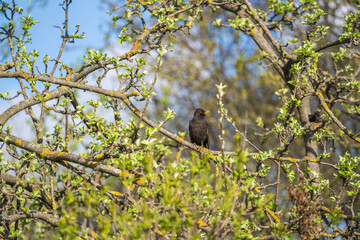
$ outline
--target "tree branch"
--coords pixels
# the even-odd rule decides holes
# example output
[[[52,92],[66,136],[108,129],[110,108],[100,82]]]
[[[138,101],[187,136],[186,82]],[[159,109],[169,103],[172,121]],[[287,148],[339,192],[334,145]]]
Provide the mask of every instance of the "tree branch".
[[[29,213],[16,214],[6,217],[2,218],[10,224],[15,221],[26,218],[28,219],[29,218],[40,219],[50,224],[55,227],[57,223],[60,219],[58,216],[43,212],[27,212]]]

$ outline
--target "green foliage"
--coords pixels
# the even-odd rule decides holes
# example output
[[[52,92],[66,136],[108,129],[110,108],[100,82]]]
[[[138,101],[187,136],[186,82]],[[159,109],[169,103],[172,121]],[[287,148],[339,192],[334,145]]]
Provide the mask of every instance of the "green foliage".
[[[342,176],[347,179],[353,179],[360,176],[359,174],[357,174],[355,170],[356,168],[359,164],[359,158],[357,157],[350,157],[352,156],[348,153],[347,153],[343,156],[339,156],[339,161],[337,165],[340,169],[335,175],[337,177],[341,175]]]
[[[1,79],[17,82],[18,89],[0,93],[5,109],[0,115],[0,180],[1,194],[0,239],[46,239],[50,238],[67,239],[276,239],[312,239],[324,236],[334,239],[340,236],[350,239],[357,237],[360,182],[359,167],[359,93],[359,9],[355,4],[345,4],[349,12],[342,17],[346,23],[337,27],[336,13],[327,2],[312,0],[289,1],[271,0],[266,2],[244,1],[220,3],[215,1],[129,1],[122,5],[117,1],[107,1],[111,22],[109,30],[117,36],[108,35],[108,42],[125,50],[122,55],[110,57],[102,49],[89,49],[73,70],[61,57],[68,43],[86,37],[79,33],[80,25],[75,25],[76,31],[69,34],[69,15],[72,1],[64,0],[61,5],[65,13],[65,20],[60,28],[62,43],[56,60],[46,54],[41,58],[38,50],[32,48],[31,30],[38,22],[21,7],[19,1],[1,2],[0,14],[3,20],[0,30],[0,42],[7,61],[0,64]],[[190,144],[185,129],[194,108],[213,110],[208,118],[211,127],[212,143],[210,150]],[[332,4],[339,6],[339,1],[331,0]]]

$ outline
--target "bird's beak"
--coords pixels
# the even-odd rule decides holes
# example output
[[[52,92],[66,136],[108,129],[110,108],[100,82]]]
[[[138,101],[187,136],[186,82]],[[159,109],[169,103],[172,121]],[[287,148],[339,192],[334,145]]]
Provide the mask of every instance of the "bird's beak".
[[[205,111],[204,113],[206,116],[209,112],[210,111]]]

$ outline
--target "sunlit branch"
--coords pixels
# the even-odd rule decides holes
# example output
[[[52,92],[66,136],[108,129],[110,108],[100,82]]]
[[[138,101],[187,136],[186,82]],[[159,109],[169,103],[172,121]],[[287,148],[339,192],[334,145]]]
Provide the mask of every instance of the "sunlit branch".
[[[316,96],[319,98],[321,105],[326,112],[333,121],[341,130],[343,132],[349,137],[355,141],[359,143],[360,143],[360,138],[356,136],[353,132],[347,129],[335,115],[328,106],[323,96],[320,92],[315,92]]]

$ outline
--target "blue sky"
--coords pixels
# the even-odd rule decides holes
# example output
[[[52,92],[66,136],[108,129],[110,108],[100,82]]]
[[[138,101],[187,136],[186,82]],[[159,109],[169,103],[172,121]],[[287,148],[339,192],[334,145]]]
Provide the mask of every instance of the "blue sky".
[[[74,0],[70,6],[69,13],[69,34],[75,33],[76,25],[80,24],[80,29],[79,34],[84,32],[85,38],[83,39],[78,39],[73,43],[68,43],[61,59],[68,64],[75,64],[82,56],[86,48],[99,48],[103,46],[104,39],[103,38],[106,27],[106,22],[110,22],[110,16],[106,13],[107,9],[96,0],[89,1],[87,0]],[[32,45],[27,45],[27,49],[31,51],[36,48],[40,53],[40,60],[46,53],[53,58],[57,57],[62,40],[60,30],[53,26],[58,26],[63,27],[65,16],[62,6],[58,5],[63,2],[63,0],[47,1],[47,3],[43,6],[40,4],[36,4],[34,8],[29,12],[36,22],[40,22],[33,26],[30,31],[32,40]],[[27,7],[33,2],[23,1],[18,1],[18,4],[25,9],[23,16],[27,14]]]
[[[73,63],[83,55],[85,47],[96,48],[101,47],[103,42],[103,35],[105,27],[105,22],[110,20],[109,14],[107,14],[105,9],[100,5],[99,1],[93,0],[74,0],[70,6],[69,13],[69,34],[75,33],[76,25],[80,25],[80,33],[84,32],[85,38],[80,40],[76,40],[75,43],[68,43],[67,47],[62,58],[64,62]],[[39,50],[42,55],[46,53],[55,59],[58,54],[59,48],[62,42],[60,29],[53,27],[56,26],[63,26],[64,18],[65,15],[60,4],[63,0],[53,1],[48,1],[46,7],[37,7],[32,10],[31,14],[39,23],[33,27],[31,31],[32,35],[33,43],[32,47]]]
[[[86,48],[99,48],[103,46],[104,40],[104,32],[107,27],[106,24],[111,18],[104,7],[98,0],[74,0],[70,6],[69,11],[69,34],[75,33],[76,25],[80,25],[80,33],[84,32],[85,39],[78,39],[73,43],[68,43],[63,53],[61,60],[71,66],[79,62],[85,52]],[[37,4],[29,13],[38,23],[30,29],[32,44],[26,46],[29,51],[36,49],[40,52],[39,61],[47,53],[53,60],[57,57],[62,41],[60,30],[53,26],[58,26],[62,27],[65,17],[65,13],[60,5],[64,0],[48,0],[45,5]],[[6,91],[13,93],[18,90],[18,82],[14,79],[3,79],[0,88],[0,92]],[[24,1],[18,1],[18,5],[23,6],[24,11],[23,15],[28,14],[28,6],[34,2]],[[50,62],[49,67],[54,66]],[[10,59],[5,59],[5,61],[10,61]],[[0,22],[2,25],[3,18]],[[41,65],[41,61],[37,64]],[[3,106],[0,110],[4,110]]]
[[[60,60],[73,67],[74,64],[79,63],[87,48],[102,48],[105,40],[103,39],[105,30],[107,28],[106,23],[111,20],[111,16],[107,12],[103,5],[97,0],[73,0],[69,10],[69,34],[73,34],[76,29],[76,25],[80,25],[80,33],[84,32],[85,38],[75,40],[75,43],[68,43]],[[53,27],[58,26],[62,27],[65,19],[65,13],[60,5],[64,0],[48,0],[46,5],[36,4],[34,8],[28,13],[38,22],[30,31],[33,44],[27,45],[27,50],[32,52],[35,48],[41,53],[37,64],[41,66],[40,60],[47,53],[53,60],[57,57],[62,41],[60,29]],[[10,96],[14,96],[19,89],[19,82],[15,79],[1,79],[0,92],[9,92]],[[4,101],[0,99],[0,113],[9,107],[9,104],[13,104],[23,99],[19,98],[10,102]],[[24,1],[17,1],[20,6],[23,6],[24,11],[23,15],[27,14],[27,8],[34,2]],[[4,24],[4,19],[0,19],[0,25]],[[49,63],[49,68],[53,67],[53,63]],[[3,63],[11,60],[6,58]]]

